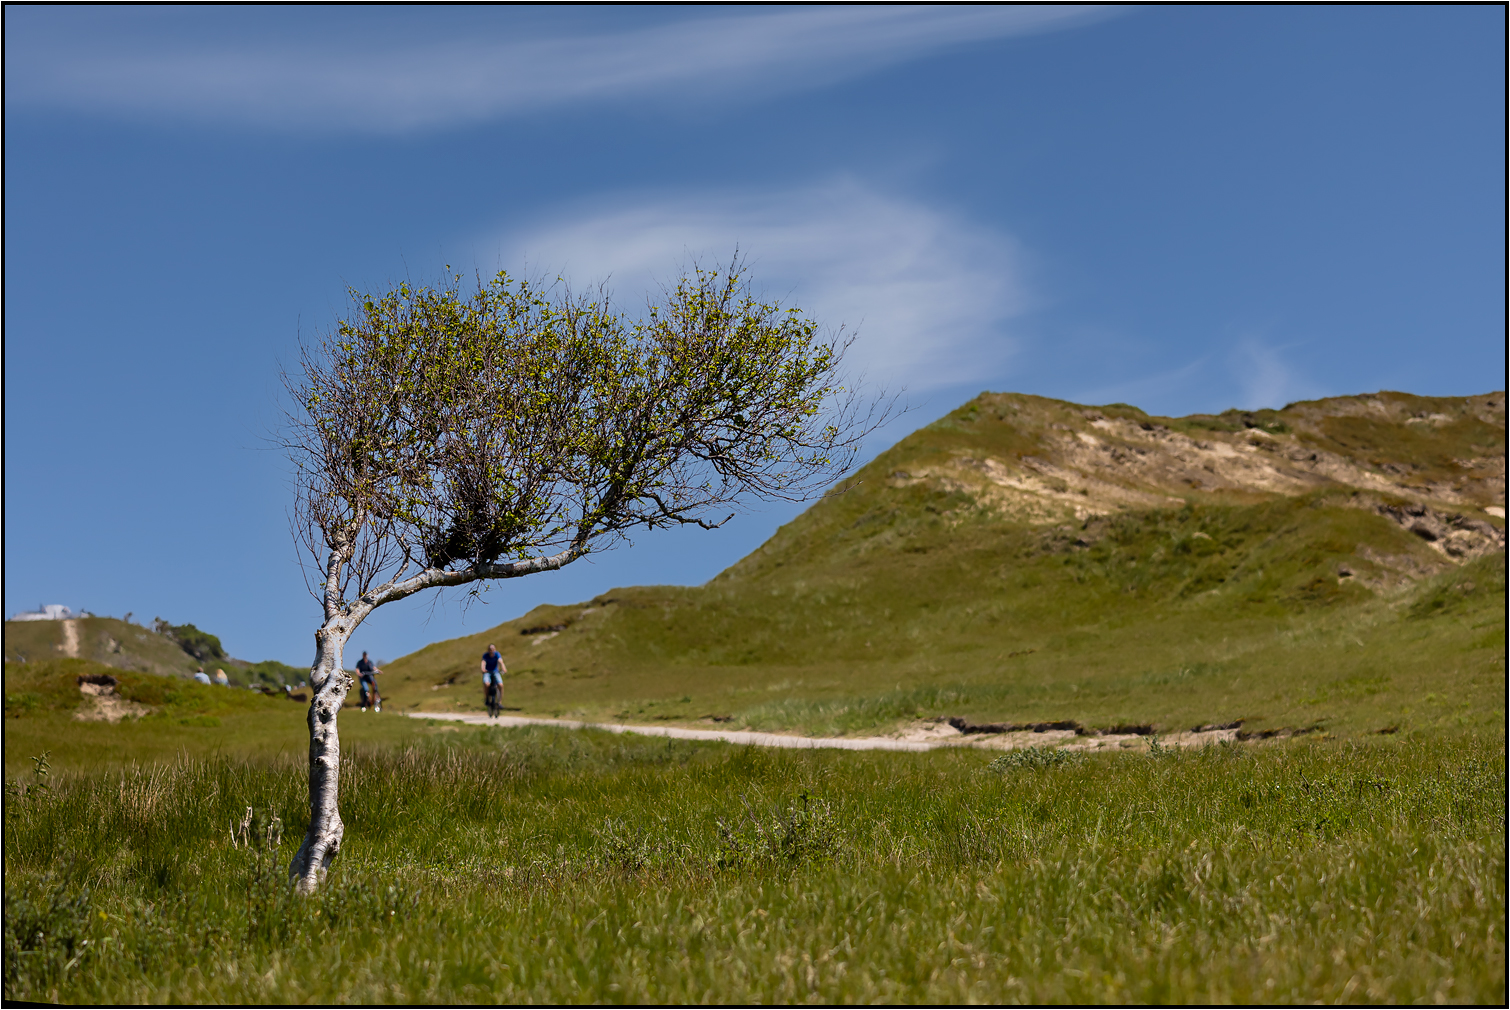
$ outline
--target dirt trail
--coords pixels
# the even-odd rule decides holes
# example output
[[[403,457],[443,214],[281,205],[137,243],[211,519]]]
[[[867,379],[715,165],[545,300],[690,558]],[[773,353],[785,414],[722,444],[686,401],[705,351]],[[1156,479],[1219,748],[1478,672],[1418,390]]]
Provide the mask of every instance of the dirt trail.
[[[573,729],[594,729],[617,733],[632,733],[681,739],[725,742],[779,748],[830,748],[855,750],[928,751],[937,744],[880,737],[858,738],[806,737],[791,735],[745,731],[703,730],[669,726],[646,726],[505,715],[494,718],[482,713],[405,712],[411,718],[453,721],[474,725],[519,726],[537,725]]]
[[[61,647],[65,656],[75,658],[79,656],[79,634],[76,620],[64,620],[63,625],[64,640]]]
[[[1145,746],[1148,738],[1135,735],[1077,738],[1074,732],[1021,732],[979,735],[964,735],[944,724],[910,732],[904,737],[811,737],[774,733],[588,722],[525,716],[501,716],[493,718],[481,713],[411,712],[408,717],[459,722],[471,725],[522,726],[538,725],[572,729],[596,729],[610,732],[794,749],[838,749],[868,751],[878,750],[919,752],[948,747],[967,747],[994,750],[1007,750],[1067,744],[1067,750],[1089,750]],[[1161,745],[1184,747],[1201,746],[1235,738],[1236,730],[1215,729],[1179,733],[1160,738]]]

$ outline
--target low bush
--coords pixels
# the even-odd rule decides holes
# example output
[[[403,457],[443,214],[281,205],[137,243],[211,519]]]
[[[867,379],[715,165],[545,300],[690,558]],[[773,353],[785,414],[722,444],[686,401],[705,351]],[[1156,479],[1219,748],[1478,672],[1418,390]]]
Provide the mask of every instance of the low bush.
[[[1071,763],[1081,756],[1077,753],[1053,748],[1034,747],[1006,752],[990,762],[989,769],[996,772],[1004,772],[1014,769],[1052,767]]]

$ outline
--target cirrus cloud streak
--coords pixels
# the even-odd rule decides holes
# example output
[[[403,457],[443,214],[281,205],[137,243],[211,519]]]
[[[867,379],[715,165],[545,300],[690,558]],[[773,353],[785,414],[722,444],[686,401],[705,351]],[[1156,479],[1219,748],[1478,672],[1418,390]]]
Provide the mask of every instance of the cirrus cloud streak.
[[[7,53],[7,102],[12,105],[72,108],[89,112],[291,128],[319,128],[384,133],[456,125],[534,112],[572,102],[659,99],[686,102],[724,101],[819,86],[970,43],[1072,27],[1107,15],[1098,5],[877,6],[857,5],[691,19],[618,32],[523,38],[492,29],[455,42],[389,37],[356,41],[174,39],[170,21],[156,34],[93,38],[50,30],[46,21],[18,19]]]
[[[972,223],[947,211],[888,194],[851,178],[788,190],[638,196],[578,208],[503,237],[497,244],[504,265],[527,263],[532,271],[564,276],[578,286],[607,279],[629,308],[627,294],[651,290],[673,279],[678,266],[726,262],[738,246],[763,294],[799,306],[827,326],[858,332],[850,362],[872,382],[919,391],[1001,377],[1014,347],[1006,325],[1030,307],[1023,252],[1010,237]]]

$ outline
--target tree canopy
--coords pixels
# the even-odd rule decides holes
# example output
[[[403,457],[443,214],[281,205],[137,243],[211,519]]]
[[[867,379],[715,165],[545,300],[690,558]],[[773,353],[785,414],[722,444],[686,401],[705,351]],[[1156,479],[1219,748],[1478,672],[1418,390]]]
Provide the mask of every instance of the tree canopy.
[[[614,309],[603,291],[574,296],[563,284],[543,287],[502,273],[464,294],[458,277],[442,288],[401,284],[387,293],[358,296],[353,315],[307,349],[293,390],[299,406],[292,427],[300,535],[314,555],[327,609],[425,571],[483,578],[512,575],[519,563],[554,558],[564,563],[631,529],[692,523],[712,528],[728,518],[720,510],[750,496],[803,501],[822,489],[849,465],[864,425],[838,377],[844,343],[821,337],[817,324],[799,311],[755,298],[737,261],[729,271],[693,270],[635,320]]]
[[[847,342],[797,310],[755,296],[737,256],[727,269],[691,269],[634,317],[614,306],[604,287],[579,295],[562,282],[542,285],[501,273],[464,290],[460,276],[434,287],[403,283],[380,293],[353,292],[352,313],[304,348],[300,368],[286,377],[293,404],[284,440],[294,466],[295,532],[309,552],[324,615],[311,674],[311,824],[291,872],[312,888],[341,844],[335,785],[340,765],[334,720],[350,684],[341,672],[341,651],[348,636],[374,608],[421,591],[556,569],[633,531],[688,524],[715,529],[748,499],[802,500],[813,497],[849,468],[861,438],[881,418],[843,385],[840,370]]]

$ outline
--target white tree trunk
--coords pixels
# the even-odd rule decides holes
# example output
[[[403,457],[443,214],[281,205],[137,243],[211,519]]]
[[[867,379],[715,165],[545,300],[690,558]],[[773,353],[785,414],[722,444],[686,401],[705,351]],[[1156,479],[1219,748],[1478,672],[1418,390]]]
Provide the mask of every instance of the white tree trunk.
[[[309,894],[318,887],[341,846],[344,828],[338,809],[340,751],[337,718],[350,686],[350,679],[343,671],[342,654],[349,632],[340,620],[331,620],[316,633],[317,653],[311,673],[312,698],[308,712],[310,819],[306,835],[288,870],[299,892]]]
[[[337,718],[352,681],[343,671],[343,647],[356,628],[376,607],[430,588],[462,585],[482,579],[514,578],[541,571],[556,570],[587,553],[580,542],[554,556],[454,570],[426,569],[401,582],[396,578],[349,603],[342,602],[338,575],[349,558],[334,546],[328,561],[325,604],[326,622],[316,633],[316,658],[311,671],[312,698],[307,719],[310,737],[309,758],[310,821],[306,835],[288,870],[300,894],[315,892],[340,849],[344,828],[338,809],[340,751]]]

